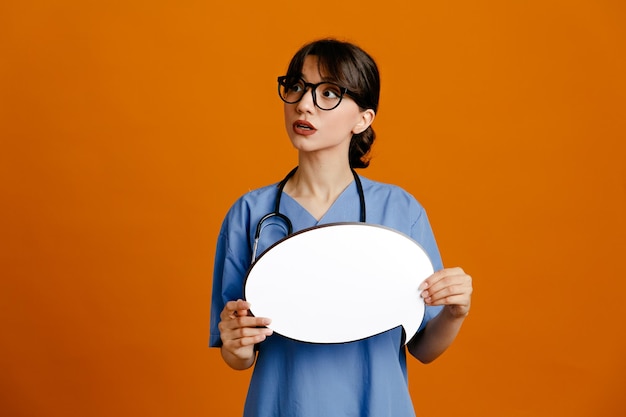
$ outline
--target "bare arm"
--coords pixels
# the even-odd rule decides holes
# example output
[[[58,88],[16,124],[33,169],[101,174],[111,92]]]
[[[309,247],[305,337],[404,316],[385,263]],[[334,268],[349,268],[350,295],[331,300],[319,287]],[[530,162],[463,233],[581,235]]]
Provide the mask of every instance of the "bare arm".
[[[472,290],[472,278],[460,268],[451,268],[438,271],[424,281],[421,287],[423,299],[427,305],[443,305],[444,307],[440,314],[431,320],[422,331],[411,340],[407,345],[410,353],[423,363],[431,362],[443,353],[452,343],[456,337],[470,309]]]
[[[272,330],[265,327],[270,324],[271,320],[267,318],[259,317],[254,317],[249,314],[250,303],[242,300],[228,302],[221,313],[220,318],[219,328],[222,341],[221,354],[225,362],[232,368],[238,370],[242,370],[250,368],[254,363],[256,359],[256,353],[254,349],[254,345],[265,340],[267,336],[272,335]]]

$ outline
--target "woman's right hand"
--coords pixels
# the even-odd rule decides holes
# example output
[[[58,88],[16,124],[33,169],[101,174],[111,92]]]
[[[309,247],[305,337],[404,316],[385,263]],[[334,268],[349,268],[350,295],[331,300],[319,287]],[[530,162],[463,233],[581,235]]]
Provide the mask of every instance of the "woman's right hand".
[[[250,307],[250,303],[240,299],[236,301],[229,301],[225,306],[220,315],[221,320],[218,326],[222,343],[221,353],[226,363],[234,369],[247,369],[255,362],[255,356],[254,345],[263,341],[272,334],[272,330],[265,327],[270,324],[271,320],[267,318],[251,316],[249,312]]]

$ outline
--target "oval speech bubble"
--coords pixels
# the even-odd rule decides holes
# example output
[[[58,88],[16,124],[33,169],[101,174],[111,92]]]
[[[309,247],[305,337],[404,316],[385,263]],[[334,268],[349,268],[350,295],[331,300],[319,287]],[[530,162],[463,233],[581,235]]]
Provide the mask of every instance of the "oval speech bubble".
[[[420,245],[406,235],[386,227],[361,223],[334,223],[303,230],[280,241],[262,254],[247,273],[244,288],[244,298],[250,302],[253,316],[272,318],[270,328],[283,336],[300,341],[316,343],[342,343],[363,339],[403,325],[407,343],[417,331],[424,316],[424,303],[417,289],[422,281],[433,273],[432,263]]]

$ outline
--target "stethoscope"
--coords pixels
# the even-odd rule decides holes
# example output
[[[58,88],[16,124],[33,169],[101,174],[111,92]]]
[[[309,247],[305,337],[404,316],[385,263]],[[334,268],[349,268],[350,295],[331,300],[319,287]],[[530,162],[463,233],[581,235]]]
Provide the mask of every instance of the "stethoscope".
[[[273,217],[278,217],[284,222],[287,228],[287,237],[293,233],[293,228],[292,223],[288,217],[280,212],[280,203],[284,188],[289,179],[294,175],[298,168],[299,167],[294,167],[278,185],[277,195],[275,200],[274,211],[263,216],[257,224],[254,239],[251,262],[254,263],[256,259],[256,255],[262,227],[264,222]],[[351,171],[354,177],[355,183],[359,197],[360,205],[360,222],[366,222],[366,210],[364,194],[360,179],[357,173],[351,167]]]

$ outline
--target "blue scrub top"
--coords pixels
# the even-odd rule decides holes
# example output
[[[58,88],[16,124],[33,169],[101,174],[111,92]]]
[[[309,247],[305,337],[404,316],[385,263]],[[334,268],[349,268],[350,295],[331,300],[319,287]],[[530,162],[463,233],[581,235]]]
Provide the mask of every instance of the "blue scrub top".
[[[274,334],[258,345],[258,354],[244,410],[245,417],[263,417],[292,416],[302,417],[341,416],[403,417],[415,415],[408,389],[406,359],[402,327],[397,328],[363,340],[340,344],[313,344],[296,341]],[[273,211],[277,192],[277,183],[246,194],[236,201],[225,218],[218,238],[213,281],[210,346],[219,347],[221,342],[218,326],[220,314],[226,302],[243,298],[243,282],[250,264],[255,229],[262,216]],[[435,270],[442,269],[441,258],[425,211],[415,198],[399,187],[372,181],[360,176],[365,197],[368,223],[390,227],[411,237],[421,245],[429,256]],[[294,232],[321,224],[358,221],[360,213],[359,197],[354,181],[340,195],[322,219],[318,221],[296,201],[286,194],[282,195],[280,211],[291,219]],[[286,235],[286,225],[279,219],[274,218],[263,225],[257,256]],[[427,307],[420,331],[443,307]]]

